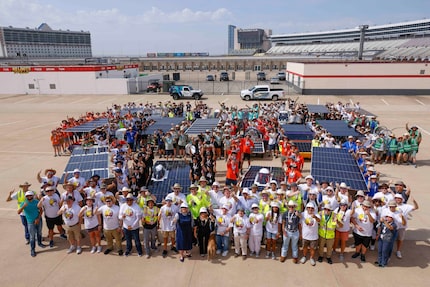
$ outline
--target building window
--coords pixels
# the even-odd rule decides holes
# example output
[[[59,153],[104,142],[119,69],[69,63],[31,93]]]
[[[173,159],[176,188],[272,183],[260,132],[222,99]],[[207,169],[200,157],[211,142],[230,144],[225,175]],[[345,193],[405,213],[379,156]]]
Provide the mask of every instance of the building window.
[[[35,85],[34,84],[30,84],[28,85],[29,89],[35,89]]]
[[[50,84],[50,89],[56,89],[56,84]]]

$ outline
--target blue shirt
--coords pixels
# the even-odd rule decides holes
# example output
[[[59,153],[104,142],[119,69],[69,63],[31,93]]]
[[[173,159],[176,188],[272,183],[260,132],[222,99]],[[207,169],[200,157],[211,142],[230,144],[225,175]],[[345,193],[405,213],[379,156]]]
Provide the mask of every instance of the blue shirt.
[[[21,204],[21,208],[23,206],[26,201],[28,204],[24,209],[26,218],[28,223],[34,223],[34,222],[39,216],[39,209],[37,206],[37,205],[39,201],[35,199],[31,200],[33,201],[28,201],[27,199]]]

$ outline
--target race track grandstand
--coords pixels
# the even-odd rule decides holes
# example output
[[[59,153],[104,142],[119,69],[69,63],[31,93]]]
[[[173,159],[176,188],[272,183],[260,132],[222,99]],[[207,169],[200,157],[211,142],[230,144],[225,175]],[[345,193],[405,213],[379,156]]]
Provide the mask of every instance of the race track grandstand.
[[[363,53],[363,59],[370,60],[378,59],[383,60],[403,60],[428,61],[430,58],[430,20],[427,19],[400,23],[375,26],[368,26],[365,30],[365,37]],[[301,56],[310,57],[356,59],[358,55],[360,43],[360,27],[352,29],[294,34],[271,35],[272,47],[265,55]]]

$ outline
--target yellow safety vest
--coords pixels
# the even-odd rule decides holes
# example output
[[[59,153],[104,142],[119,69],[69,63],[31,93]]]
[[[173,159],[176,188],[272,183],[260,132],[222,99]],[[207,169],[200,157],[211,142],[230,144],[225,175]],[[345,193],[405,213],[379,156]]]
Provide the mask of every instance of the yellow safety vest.
[[[19,189],[17,193],[17,202],[18,208],[20,208],[22,203],[26,200],[25,194],[22,189]]]
[[[331,212],[329,218],[328,217],[327,221],[323,210],[322,212],[321,210],[320,215],[321,219],[319,223],[319,227],[318,232],[319,236],[326,239],[334,239],[335,235],[335,231],[337,223],[337,221],[333,221],[333,212]]]
[[[145,207],[144,215],[144,223],[150,225],[156,224],[158,219],[158,214],[159,212],[158,207],[154,206],[151,211],[149,208],[150,207]]]

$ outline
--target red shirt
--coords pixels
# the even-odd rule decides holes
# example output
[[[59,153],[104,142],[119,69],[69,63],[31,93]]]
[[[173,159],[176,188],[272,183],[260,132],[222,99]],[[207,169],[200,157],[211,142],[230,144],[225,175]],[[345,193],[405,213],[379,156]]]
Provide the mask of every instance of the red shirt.
[[[251,154],[249,153],[251,153],[253,148],[254,148],[254,143],[251,139],[243,138],[241,141],[241,148],[243,153]]]

